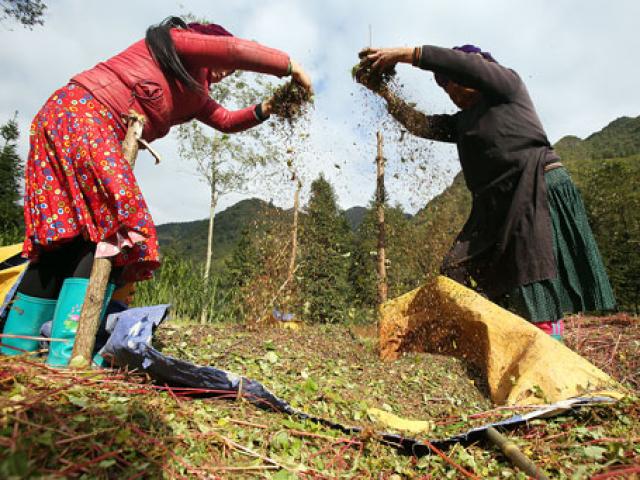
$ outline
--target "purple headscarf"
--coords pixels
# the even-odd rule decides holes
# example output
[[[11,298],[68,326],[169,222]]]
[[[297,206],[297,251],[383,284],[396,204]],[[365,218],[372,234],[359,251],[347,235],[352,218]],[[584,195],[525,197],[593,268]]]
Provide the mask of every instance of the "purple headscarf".
[[[462,51],[460,52],[468,53],[479,54],[486,60],[494,63],[498,63],[492,55],[488,52],[482,51],[481,48],[471,44],[465,44],[465,45],[453,47],[453,50]],[[446,75],[435,73],[435,81],[440,87],[445,88],[447,84],[450,80]]]
[[[191,30],[202,34],[220,36],[233,36],[232,34],[220,25],[211,23],[211,24],[190,23],[186,26]]]

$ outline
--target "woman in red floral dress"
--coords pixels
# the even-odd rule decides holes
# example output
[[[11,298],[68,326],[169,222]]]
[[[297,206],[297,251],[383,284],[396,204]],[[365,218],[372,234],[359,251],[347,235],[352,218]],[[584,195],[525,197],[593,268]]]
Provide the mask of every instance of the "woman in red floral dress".
[[[209,86],[236,70],[247,70],[281,77],[290,75],[305,88],[312,89],[309,77],[286,53],[235,37],[219,25],[187,24],[178,17],[170,17],[160,24],[149,28],[145,37],[119,54],[72,78],[69,84],[54,93],[34,118],[30,133],[30,150],[26,168],[24,212],[26,231],[23,253],[31,262],[20,285],[4,329],[5,333],[36,337],[43,322],[54,318],[52,337],[62,334],[60,327],[71,311],[76,312],[81,306],[94,256],[112,256],[115,273],[122,282],[147,279],[159,264],[158,245],[154,224],[130,166],[123,156],[121,145],[126,132],[125,115],[132,109],[147,117],[142,137],[149,142],[166,135],[172,126],[196,119],[223,132],[238,132],[260,124],[271,114],[271,100],[236,111],[228,111],[208,96]],[[13,354],[37,349],[36,341],[21,339],[3,339],[2,353]],[[48,364],[65,365],[69,358],[53,358],[51,348]]]

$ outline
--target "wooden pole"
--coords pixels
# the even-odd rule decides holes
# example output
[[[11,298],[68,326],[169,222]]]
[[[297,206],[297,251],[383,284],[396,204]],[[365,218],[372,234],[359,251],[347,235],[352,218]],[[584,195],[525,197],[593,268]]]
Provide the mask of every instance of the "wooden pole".
[[[385,217],[384,207],[385,197],[384,174],[383,139],[382,134],[379,130],[377,133],[377,154],[376,158],[377,174],[376,204],[378,227],[377,262],[377,294],[378,306],[386,301],[388,289],[386,267],[386,254],[385,250],[386,246]]]
[[[112,267],[111,258],[95,258],[93,264],[88,286],[80,316],[79,322],[71,358],[70,366],[77,368],[86,368],[91,364],[96,335],[100,322],[100,316],[103,306],[108,283]],[[128,129],[122,145],[124,158],[128,161],[133,169],[138,151],[138,141],[141,137],[146,117],[132,110],[128,114]]]
[[[519,450],[515,443],[509,440],[500,433],[494,427],[489,427],[486,432],[486,437],[492,444],[496,445],[511,462],[532,478],[539,480],[548,480],[547,475],[538,467],[523,453]]]
[[[296,189],[294,193],[293,219],[291,231],[291,249],[290,258],[287,276],[287,282],[291,283],[296,267],[297,250],[298,232],[299,204],[300,191],[302,187],[302,183],[294,172],[294,181],[296,181]]]

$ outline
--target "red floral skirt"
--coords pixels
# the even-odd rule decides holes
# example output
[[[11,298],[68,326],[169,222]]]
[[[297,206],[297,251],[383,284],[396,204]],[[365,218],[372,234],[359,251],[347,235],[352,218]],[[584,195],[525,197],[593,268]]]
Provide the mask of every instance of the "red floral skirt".
[[[130,165],[124,158],[121,143],[126,133],[116,121],[111,112],[96,100],[87,90],[76,84],[69,84],[53,94],[33,120],[30,133],[30,150],[25,170],[25,194],[24,205],[26,236],[22,255],[36,260],[41,249],[51,250],[61,243],[80,235],[97,244],[104,241],[113,242],[114,238],[132,238],[136,241],[130,247],[118,249],[113,258],[114,266],[125,267],[123,275],[125,280],[131,281],[149,278],[153,270],[159,266],[159,253],[155,227]]]

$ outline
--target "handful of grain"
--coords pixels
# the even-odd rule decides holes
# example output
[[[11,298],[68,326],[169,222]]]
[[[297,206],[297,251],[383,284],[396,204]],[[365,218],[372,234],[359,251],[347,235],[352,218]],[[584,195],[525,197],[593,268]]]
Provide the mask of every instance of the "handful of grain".
[[[295,81],[291,81],[275,89],[272,99],[273,99],[272,113],[282,118],[290,121],[303,114],[307,111],[307,107],[312,103],[312,96],[311,92],[307,90]]]
[[[352,76],[356,81],[376,93],[377,93],[386,88],[396,75],[396,71],[393,67],[389,69],[381,71],[377,70],[372,70],[371,65],[367,63],[360,62],[352,68]]]

